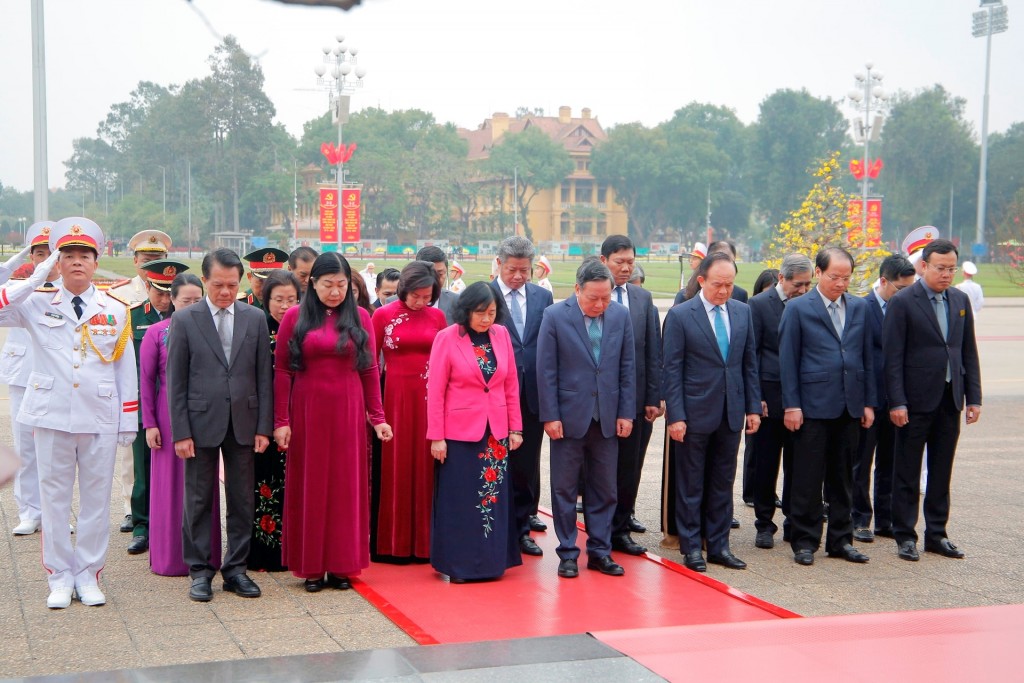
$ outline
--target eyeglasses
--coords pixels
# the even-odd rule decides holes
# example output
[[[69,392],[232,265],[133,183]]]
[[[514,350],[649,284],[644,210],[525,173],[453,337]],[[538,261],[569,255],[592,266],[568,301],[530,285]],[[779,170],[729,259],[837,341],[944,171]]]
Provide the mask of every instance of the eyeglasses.
[[[834,282],[839,282],[850,283],[852,276],[840,276],[834,275],[830,273],[825,273],[824,275]]]
[[[958,267],[934,266],[927,262],[925,262],[929,267],[937,271],[941,275],[950,274],[948,275],[953,275],[957,273],[959,269]]]
[[[275,304],[280,305],[285,305],[292,306],[298,303],[298,299],[295,297],[271,297],[270,301]]]

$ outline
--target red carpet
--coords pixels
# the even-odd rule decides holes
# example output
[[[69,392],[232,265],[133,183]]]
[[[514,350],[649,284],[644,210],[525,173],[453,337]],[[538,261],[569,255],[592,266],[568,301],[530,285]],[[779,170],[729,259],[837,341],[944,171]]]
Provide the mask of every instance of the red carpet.
[[[670,681],[722,680],[760,681],[771,671],[770,678],[793,683],[833,681],[1004,681],[1022,680],[1016,652],[1024,641],[1024,605],[1003,606],[779,620],[755,623],[726,623],[698,626],[681,626],[639,631],[592,632],[595,637]]]
[[[625,577],[611,577],[585,569],[585,552],[581,553],[580,577],[570,580],[557,577],[556,535],[550,531],[533,535],[546,554],[541,558],[523,556],[524,565],[509,570],[500,581],[450,585],[428,565],[403,566],[372,564],[352,586],[420,644],[452,643],[575,634],[598,631],[773,620],[797,615],[745,594],[715,580],[658,557],[632,557],[616,552],[613,557],[626,569]],[[578,546],[585,548],[585,535],[580,531]]]

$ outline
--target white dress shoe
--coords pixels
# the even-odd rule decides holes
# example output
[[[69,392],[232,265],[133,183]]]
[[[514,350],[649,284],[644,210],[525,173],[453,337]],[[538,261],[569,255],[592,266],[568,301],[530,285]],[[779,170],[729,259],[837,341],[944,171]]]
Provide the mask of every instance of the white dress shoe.
[[[40,520],[21,520],[19,524],[13,529],[13,535],[20,536],[33,534],[39,530],[41,524]]]
[[[82,604],[89,606],[97,606],[104,605],[106,601],[105,596],[96,584],[95,585],[79,586],[75,589],[78,597]]]
[[[73,589],[70,587],[60,587],[51,591],[47,601],[47,606],[51,609],[63,609],[70,606],[72,599]]]

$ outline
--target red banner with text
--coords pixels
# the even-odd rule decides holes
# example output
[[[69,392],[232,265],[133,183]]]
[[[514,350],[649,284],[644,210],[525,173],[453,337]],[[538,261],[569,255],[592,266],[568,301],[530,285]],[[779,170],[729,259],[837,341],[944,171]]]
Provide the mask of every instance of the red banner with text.
[[[882,199],[867,199],[867,236],[866,241],[862,235],[863,220],[862,215],[864,204],[863,199],[850,200],[848,207],[848,219],[851,225],[848,235],[848,243],[853,246],[876,247],[881,246],[882,228]]]
[[[341,226],[342,242],[347,243],[360,241],[361,214],[361,189],[344,189],[341,210],[342,221]]]
[[[334,188],[322,189],[320,191],[320,202],[319,206],[320,224],[320,239],[321,243],[338,243],[338,190]]]

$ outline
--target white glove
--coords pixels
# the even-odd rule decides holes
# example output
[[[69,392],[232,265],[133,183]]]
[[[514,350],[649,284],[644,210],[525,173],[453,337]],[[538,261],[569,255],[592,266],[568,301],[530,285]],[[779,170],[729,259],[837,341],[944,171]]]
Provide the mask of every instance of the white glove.
[[[118,436],[118,446],[125,447],[131,446],[137,436],[137,432],[120,432]]]
[[[29,253],[31,247],[26,245],[22,250],[0,265],[0,284],[7,282],[18,267]]]

